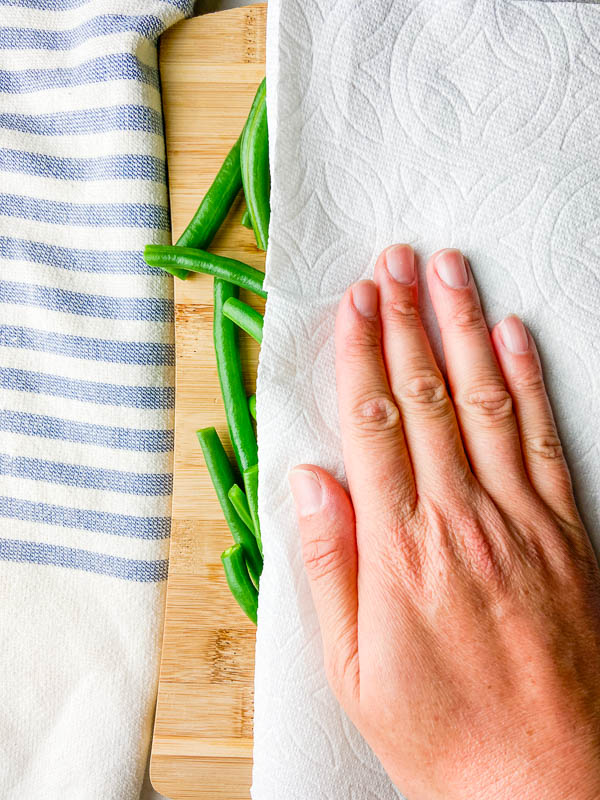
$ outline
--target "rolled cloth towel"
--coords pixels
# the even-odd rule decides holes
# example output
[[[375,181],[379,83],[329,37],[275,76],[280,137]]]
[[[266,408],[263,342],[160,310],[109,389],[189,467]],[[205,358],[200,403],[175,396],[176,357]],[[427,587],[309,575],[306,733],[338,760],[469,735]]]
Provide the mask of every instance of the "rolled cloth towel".
[[[167,242],[170,237],[157,50],[158,34],[191,10],[193,0],[20,0],[0,0],[0,473],[0,729],[0,797],[6,800],[129,800],[139,797],[150,741],[167,568],[172,461],[173,385],[172,280],[145,265],[140,251],[146,242]]]

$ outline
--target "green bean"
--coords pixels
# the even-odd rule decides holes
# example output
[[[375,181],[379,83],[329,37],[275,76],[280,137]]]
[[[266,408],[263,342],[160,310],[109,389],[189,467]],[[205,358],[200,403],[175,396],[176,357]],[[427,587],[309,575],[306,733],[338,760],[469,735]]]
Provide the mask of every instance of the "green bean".
[[[166,264],[160,267],[166,272],[184,281],[189,275],[189,271],[174,264]],[[157,266],[159,265],[149,264],[151,266]]]
[[[149,244],[144,248],[144,258],[147,264],[165,269],[174,266],[196,272],[200,272],[224,279],[236,285],[249,290],[261,297],[266,298],[267,294],[263,287],[264,273],[240,261],[211,253],[196,248],[175,246]]]
[[[226,157],[220,169],[192,218],[175,244],[181,247],[194,247],[205,249],[211,241],[224,220],[232,204],[242,185],[240,159],[241,135]],[[188,269],[180,267],[174,262],[169,262],[162,265],[155,265],[181,279],[186,279],[189,274]]]
[[[236,544],[222,552],[221,558],[226,578],[230,591],[240,607],[252,622],[257,625],[258,591],[251,581],[244,555],[240,546]]]
[[[255,420],[257,419],[256,412],[256,394],[252,394],[248,399],[249,410],[251,415]]]
[[[263,318],[261,314],[247,304],[237,298],[232,297],[227,300],[223,307],[223,312],[225,316],[241,328],[260,344],[262,342],[263,326]]]
[[[212,480],[214,488],[225,518],[235,542],[243,548],[246,559],[254,581],[258,584],[262,570],[262,558],[253,531],[247,527],[238,515],[229,498],[229,490],[235,483],[232,467],[215,428],[209,427],[197,431],[197,438],[202,448],[206,464]]]
[[[240,157],[241,141],[241,135],[233,146],[223,162],[214,180],[201,202],[193,217],[177,241],[177,246],[204,249],[209,245],[222,224],[242,185]]]
[[[266,82],[264,78],[258,89],[241,137],[240,160],[243,186],[249,213],[258,247],[263,250],[267,249],[270,214],[270,186],[267,119],[266,108]]]
[[[233,484],[230,488],[228,494],[229,499],[240,518],[251,531],[254,531],[254,525],[246,496],[242,489],[237,484]]]
[[[258,464],[255,464],[243,471],[244,485],[253,523],[253,527],[261,556],[263,551],[260,524],[258,513],[258,479],[259,477]]]
[[[237,298],[239,288],[219,278],[214,279],[214,320],[213,333],[217,367],[230,436],[240,472],[258,462],[256,438],[248,407],[243,380],[241,360],[238,344],[237,328],[234,323],[225,316],[223,311],[226,301],[231,298]]]
[[[247,228],[252,229],[252,223],[248,209],[246,207],[246,209],[241,219],[241,225]]]

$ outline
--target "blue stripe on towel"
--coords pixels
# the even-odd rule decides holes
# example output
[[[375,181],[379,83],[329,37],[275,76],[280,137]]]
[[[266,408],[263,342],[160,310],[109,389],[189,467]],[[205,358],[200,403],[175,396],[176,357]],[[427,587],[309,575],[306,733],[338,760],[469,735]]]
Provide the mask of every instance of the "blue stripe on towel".
[[[126,104],[106,107],[80,110],[52,112],[38,114],[0,113],[0,128],[43,136],[64,136],[94,134],[124,130],[141,131],[162,135],[163,128],[161,115],[156,109],[141,105]]]
[[[97,339],[10,325],[0,325],[0,346],[26,349],[43,352],[50,352],[73,358],[135,364],[174,365],[174,345],[157,342],[123,341]]]
[[[0,496],[0,517],[17,519],[23,521],[80,529],[120,536],[150,540],[168,538],[170,531],[170,517],[139,517],[130,515],[99,511],[91,509],[81,509]]]
[[[155,40],[162,32],[165,26],[161,19],[153,15],[135,16],[116,14],[103,14],[91,18],[70,29],[62,30],[55,30],[35,28],[9,27],[0,28],[0,48],[66,50],[74,48],[88,40],[96,37],[115,33],[132,31],[151,40]]]
[[[60,201],[41,199],[29,196],[12,194],[0,194],[0,214],[29,219],[56,225],[94,227],[129,227],[152,228],[162,230],[170,230],[168,209],[163,206],[147,203],[69,203]]]
[[[172,486],[172,474],[154,473],[136,473],[97,467],[93,467],[0,453],[0,474],[36,481],[42,481],[76,487],[135,495],[158,496],[170,495]]]
[[[65,247],[39,242],[4,236],[0,236],[0,257],[28,261],[50,265],[57,268],[82,272],[129,274],[151,274],[165,276],[162,270],[150,267],[145,263],[141,250],[102,250]]]
[[[50,10],[48,4],[51,0],[0,0],[0,6],[15,6],[46,11]],[[74,9],[90,4],[90,0],[52,0],[52,11],[60,11]],[[183,13],[189,13],[192,5],[191,0],[160,0],[166,5],[174,7],[178,9]]]
[[[127,154],[81,158],[60,157],[4,148],[0,152],[0,170],[11,172],[29,174],[61,180],[86,181],[103,181],[112,179],[123,180],[144,180],[164,183],[166,179],[166,170],[164,160],[149,155],[137,154]]]
[[[79,422],[58,417],[0,409],[0,429],[23,435],[83,443],[101,447],[144,452],[170,452],[173,448],[173,430],[127,428]]]
[[[12,368],[1,368],[0,373],[0,388],[67,398],[87,403],[128,407],[144,409],[170,409],[174,407],[174,386],[130,386],[68,378],[57,375]]]
[[[159,298],[113,297],[82,293],[48,286],[0,280],[0,303],[8,303],[41,307],[56,311],[84,316],[113,319],[151,321],[171,321],[173,317],[173,301]]]
[[[60,567],[96,573],[131,581],[146,582],[156,582],[166,580],[168,572],[168,562],[164,560],[151,561],[130,559],[83,550],[44,543],[10,539],[0,539],[0,560]]]
[[[50,89],[69,88],[102,82],[128,80],[144,83],[159,90],[159,79],[157,69],[142,63],[133,53],[116,53],[95,58],[72,67],[56,67],[43,69],[37,68],[11,71],[7,70],[0,70],[0,92],[11,94],[24,94]]]

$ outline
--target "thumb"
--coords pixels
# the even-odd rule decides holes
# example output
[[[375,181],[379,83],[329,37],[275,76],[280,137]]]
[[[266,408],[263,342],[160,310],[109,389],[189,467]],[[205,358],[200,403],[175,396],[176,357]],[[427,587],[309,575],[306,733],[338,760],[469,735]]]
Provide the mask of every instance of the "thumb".
[[[345,490],[333,477],[319,467],[308,465],[299,465],[288,474],[296,506],[301,536],[303,558],[321,631],[327,677],[337,697],[350,699],[358,694],[358,648],[357,625],[358,602],[357,579],[357,550],[353,507]]]

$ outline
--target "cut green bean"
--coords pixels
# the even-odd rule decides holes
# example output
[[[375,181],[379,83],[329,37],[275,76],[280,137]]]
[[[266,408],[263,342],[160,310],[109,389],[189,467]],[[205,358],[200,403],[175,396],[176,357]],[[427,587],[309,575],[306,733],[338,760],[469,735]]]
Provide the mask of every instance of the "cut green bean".
[[[247,304],[237,298],[232,297],[226,301],[223,307],[223,312],[225,316],[241,328],[260,344],[262,342],[263,328],[263,316],[258,312]]]
[[[241,137],[240,161],[243,187],[249,214],[258,247],[263,250],[267,249],[270,214],[270,186],[267,119],[266,106],[266,82],[264,78],[258,89]]]
[[[242,548],[236,544],[222,552],[221,558],[226,578],[230,591],[240,607],[252,622],[257,625],[258,592],[250,577]]]
[[[257,419],[256,412],[256,394],[254,394],[249,397],[248,402],[249,410],[251,415],[255,420]]]
[[[160,266],[162,270],[184,281],[189,275],[189,271],[186,269],[181,267],[176,264],[167,264]],[[160,265],[148,264],[151,266],[158,266]],[[153,244],[148,246],[154,246]]]
[[[258,458],[256,438],[246,399],[236,325],[224,315],[223,311],[226,300],[238,297],[238,288],[232,284],[219,278],[214,279],[214,319],[213,334],[217,366],[230,437],[240,472],[257,463]]]
[[[260,552],[262,557],[262,541],[258,511],[258,485],[259,475],[258,464],[256,464],[243,471],[243,477],[246,494],[253,523],[253,527]]]
[[[248,209],[246,209],[241,219],[241,225],[249,229],[253,229],[251,218]]]
[[[235,477],[230,463],[217,432],[213,427],[197,430],[197,437],[202,449],[207,467],[213,483],[214,488],[225,518],[235,542],[242,547],[252,576],[257,585],[262,571],[262,559],[258,545],[252,529],[247,526],[238,515],[229,498],[229,491],[235,483]]]
[[[254,525],[245,493],[237,484],[233,484],[230,488],[228,494],[229,499],[240,518],[251,531],[254,531]]]
[[[267,294],[263,287],[264,273],[243,262],[214,254],[196,248],[164,245],[157,245],[149,244],[144,248],[144,260],[151,266],[167,269],[173,266],[196,272],[200,272],[224,279],[238,286],[253,292],[262,298],[266,298]]]

